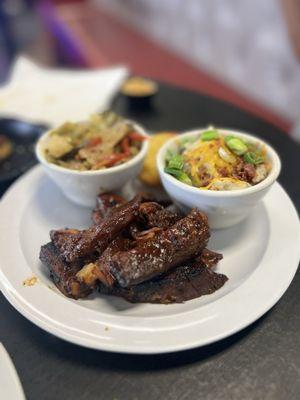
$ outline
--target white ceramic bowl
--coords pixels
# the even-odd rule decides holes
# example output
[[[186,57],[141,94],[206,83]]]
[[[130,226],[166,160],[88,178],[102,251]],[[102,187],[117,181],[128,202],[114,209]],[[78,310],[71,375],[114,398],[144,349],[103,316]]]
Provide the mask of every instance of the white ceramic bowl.
[[[204,190],[182,183],[172,176],[164,172],[166,153],[168,149],[172,150],[176,150],[178,141],[185,137],[193,137],[199,135],[208,129],[206,128],[187,132],[177,137],[172,138],[165,143],[160,150],[157,157],[157,164],[162,183],[166,191],[177,205],[184,210],[196,207],[206,213],[208,217],[211,229],[217,229],[229,227],[234,225],[246,218],[256,204],[263,198],[277,178],[280,172],[281,164],[279,157],[273,148],[265,142],[254,136],[238,131],[223,129],[217,129],[222,134],[228,135],[228,134],[247,139],[246,141],[259,142],[265,145],[268,158],[272,166],[269,175],[261,182],[248,188],[229,191],[220,191]]]
[[[43,145],[50,132],[50,130],[40,137],[36,147],[36,155],[48,176],[56,183],[68,199],[77,204],[88,207],[94,207],[97,194],[116,190],[120,188],[129,181],[136,177],[140,171],[148,148],[148,140],[143,141],[141,149],[138,154],[128,161],[122,164],[102,170],[88,171],[78,171],[65,168],[54,164],[47,161],[44,155],[43,149]],[[148,137],[142,127],[130,121],[136,131],[146,137]]]

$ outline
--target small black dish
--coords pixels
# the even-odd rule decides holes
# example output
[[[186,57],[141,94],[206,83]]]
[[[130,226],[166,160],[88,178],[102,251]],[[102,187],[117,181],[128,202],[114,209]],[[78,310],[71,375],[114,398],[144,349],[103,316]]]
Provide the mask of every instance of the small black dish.
[[[145,96],[134,96],[126,95],[121,93],[122,97],[124,97],[126,100],[129,108],[132,109],[146,109],[151,107],[152,105],[152,99],[154,96],[154,94],[149,95]]]
[[[139,77],[132,76],[125,81],[120,91],[121,96],[127,100],[129,108],[137,108],[144,109],[152,106],[152,100],[158,92],[158,84],[154,81],[147,78]]]
[[[33,124],[20,120],[11,118],[0,118],[0,134],[6,136],[12,144],[13,148],[12,153],[8,158],[0,162],[0,191],[20,175],[26,171],[36,163],[36,159],[34,151],[35,144],[40,135],[50,128],[47,125]]]

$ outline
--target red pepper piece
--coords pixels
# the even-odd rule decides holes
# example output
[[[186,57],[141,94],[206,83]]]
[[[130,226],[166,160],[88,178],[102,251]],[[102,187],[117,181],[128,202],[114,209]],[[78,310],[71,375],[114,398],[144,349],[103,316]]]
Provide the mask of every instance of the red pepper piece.
[[[121,146],[122,152],[129,155],[130,153],[129,137],[128,139],[127,135],[121,142]]]
[[[90,148],[102,143],[102,138],[100,137],[94,137],[90,139],[89,138],[88,144],[87,142],[86,148]]]
[[[129,133],[128,136],[131,140],[138,141],[143,141],[147,138],[146,137],[138,133],[138,132],[133,131]]]
[[[95,165],[94,169],[97,169],[103,167],[111,167],[115,165],[118,162],[128,157],[128,154],[122,153],[117,154],[116,152],[116,154],[112,154],[105,157],[97,164]]]

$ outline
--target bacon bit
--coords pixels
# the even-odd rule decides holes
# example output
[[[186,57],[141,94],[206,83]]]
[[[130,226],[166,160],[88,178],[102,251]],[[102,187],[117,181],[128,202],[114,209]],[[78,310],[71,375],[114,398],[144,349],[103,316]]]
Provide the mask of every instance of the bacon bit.
[[[219,168],[218,169],[218,173],[219,173],[221,177],[228,177],[229,175],[229,173],[226,167],[221,167]]]
[[[238,163],[233,172],[233,177],[240,180],[248,182],[252,182],[256,174],[256,172],[255,167],[251,164],[242,162]]]
[[[134,131],[131,132],[127,135],[131,140],[138,141],[142,142],[143,141],[147,138],[146,137]]]
[[[127,135],[121,142],[121,148],[124,154],[126,154],[130,155],[130,153],[129,138]]]
[[[203,165],[198,168],[198,177],[201,182],[201,186],[207,186],[210,182],[212,178],[212,176],[208,173],[207,168]]]
[[[89,148],[90,148],[102,143],[102,138],[100,137],[94,137],[90,139],[89,140],[86,146],[84,147]]]
[[[23,281],[23,286],[28,286],[26,287],[33,286],[37,283],[38,280],[37,277],[33,276],[33,277],[28,278]]]

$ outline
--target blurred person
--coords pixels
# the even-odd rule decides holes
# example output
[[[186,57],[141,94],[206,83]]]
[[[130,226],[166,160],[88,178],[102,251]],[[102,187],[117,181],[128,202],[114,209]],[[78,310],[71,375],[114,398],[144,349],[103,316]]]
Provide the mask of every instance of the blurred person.
[[[3,0],[0,4],[0,83],[4,79],[8,66],[11,62],[14,56],[16,49],[14,38],[11,25],[6,11],[6,4]]]
[[[44,34],[42,25],[39,17],[35,10],[35,6],[39,2],[32,0],[0,0],[0,81],[7,77],[9,69],[17,55],[21,53],[28,53],[35,58],[42,59],[46,59],[45,55],[49,53],[50,47],[47,42]]]

